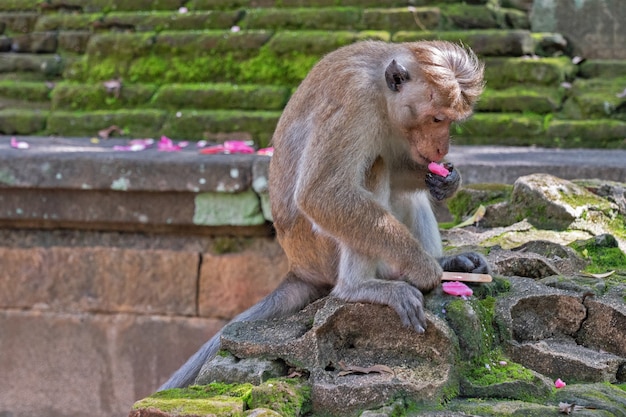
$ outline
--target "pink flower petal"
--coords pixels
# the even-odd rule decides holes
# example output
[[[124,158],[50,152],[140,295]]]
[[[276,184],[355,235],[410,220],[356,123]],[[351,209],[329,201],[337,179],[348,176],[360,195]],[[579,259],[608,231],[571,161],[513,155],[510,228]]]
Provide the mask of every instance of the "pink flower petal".
[[[435,162],[432,162],[428,164],[428,170],[434,174],[444,177],[447,177],[449,174],[449,170],[447,169],[442,165]]]
[[[254,148],[250,146],[247,142],[243,141],[225,141],[224,146],[227,151],[231,153],[253,153],[255,152]]]
[[[450,295],[459,296],[470,296],[474,293],[468,286],[461,282],[455,281],[445,282],[442,285],[444,292]]]
[[[566,386],[566,383],[559,378],[555,381],[554,386],[558,389],[562,388]]]
[[[31,146],[26,142],[22,141],[18,141],[15,137],[11,137],[10,142],[10,146],[16,149],[27,149]]]
[[[200,150],[199,153],[204,154],[220,154],[225,152],[225,147],[222,145],[214,145]]]
[[[272,156],[274,151],[274,148],[272,147],[266,147],[268,148],[263,148],[258,150],[256,153],[260,155],[265,155]]]
[[[175,144],[172,139],[169,138],[163,135],[157,145],[157,149],[160,151],[169,152],[181,151],[181,147]]]

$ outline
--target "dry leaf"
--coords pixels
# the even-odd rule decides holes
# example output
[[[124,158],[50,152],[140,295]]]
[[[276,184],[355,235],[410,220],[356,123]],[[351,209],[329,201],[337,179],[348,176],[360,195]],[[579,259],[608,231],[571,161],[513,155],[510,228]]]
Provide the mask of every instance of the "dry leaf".
[[[390,367],[383,365],[374,365],[370,367],[362,367],[354,365],[346,365],[342,360],[338,363],[341,370],[338,374],[338,376],[343,376],[351,374],[387,373],[394,375],[394,371]]]
[[[457,225],[452,228],[460,228],[473,225],[474,224],[479,222],[484,216],[486,212],[486,208],[484,205],[480,205],[474,213],[474,214],[464,221]]]
[[[113,94],[116,99],[119,98],[120,93],[122,85],[121,80],[119,79],[113,79],[105,81],[104,80],[103,84],[106,89],[108,94]]]
[[[115,125],[113,125],[105,129],[98,131],[98,136],[102,138],[103,139],[108,139],[113,133],[122,134],[122,129]]]
[[[600,274],[596,274],[586,273],[585,275],[593,277],[599,279],[603,279],[615,274],[616,271],[614,270],[608,272]]]

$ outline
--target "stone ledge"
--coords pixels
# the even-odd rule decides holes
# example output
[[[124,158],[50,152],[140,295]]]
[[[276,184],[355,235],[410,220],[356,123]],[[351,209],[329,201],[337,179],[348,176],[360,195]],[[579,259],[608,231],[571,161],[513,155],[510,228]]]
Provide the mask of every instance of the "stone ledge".
[[[255,155],[200,155],[194,146],[179,152],[160,152],[154,149],[137,152],[119,152],[113,150],[113,146],[127,143],[119,138],[93,144],[89,139],[25,138],[31,147],[26,150],[12,149],[9,144],[9,137],[0,137],[0,223],[36,227],[63,226],[107,230],[206,228],[228,226],[244,227],[244,234],[267,234],[266,221],[270,219],[266,201],[264,211],[260,200],[266,200],[266,193],[268,157]]]

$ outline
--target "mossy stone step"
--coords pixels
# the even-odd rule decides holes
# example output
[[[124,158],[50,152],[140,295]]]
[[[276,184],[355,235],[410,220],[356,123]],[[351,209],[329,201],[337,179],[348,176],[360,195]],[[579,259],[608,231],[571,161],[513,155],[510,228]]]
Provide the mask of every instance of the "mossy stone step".
[[[495,88],[505,88],[509,86],[521,83],[528,84],[554,86],[558,86],[565,81],[572,80],[578,71],[578,67],[572,63],[568,57],[544,58],[538,58],[523,57],[519,58],[489,58],[485,59],[485,78],[489,86]]]
[[[215,84],[206,84],[170,84],[162,86],[156,93],[151,102],[152,106],[169,110],[190,109],[227,109],[258,110],[271,110],[282,111],[290,96],[291,89],[285,87],[261,85],[235,85],[227,83]]]
[[[530,32],[526,30],[487,29],[487,30],[445,31],[438,31],[434,32],[428,31],[424,32],[402,31],[395,33],[392,37],[392,42],[410,42],[422,40],[442,40],[454,42],[460,42],[472,48],[475,53],[480,56],[512,56],[517,57],[528,54],[534,53],[534,43]]]
[[[44,110],[32,110],[21,108],[20,109],[12,108],[8,109],[0,109],[0,133],[10,135],[16,134],[19,135],[26,135],[39,133],[44,131],[46,123],[48,112]]]
[[[352,6],[364,8],[378,7],[382,8],[403,7],[407,6],[407,1],[399,0],[191,0],[185,5],[191,10],[226,10],[242,8],[248,9],[259,8],[299,8],[304,7],[317,8],[338,6],[348,7]],[[489,0],[414,0],[409,3],[415,7],[448,4],[464,3],[477,5],[480,4],[487,4]]]
[[[35,12],[16,12],[12,13],[0,13],[0,24],[4,26],[3,34],[22,34],[32,32],[40,15]],[[2,6],[0,4],[0,11]]]
[[[177,111],[169,111],[158,109],[120,109],[118,110],[76,111],[53,111],[48,114],[43,112],[29,112],[20,120],[37,120],[41,123],[33,127],[22,126],[23,122],[16,127],[16,122],[10,119],[22,111],[0,111],[0,133],[11,134],[15,133],[24,134],[42,133],[52,135],[87,137],[97,135],[98,131],[114,125],[122,129],[124,137],[139,138],[148,137],[157,138],[163,134],[173,138],[195,140],[218,138],[225,133],[238,133],[255,141],[258,146],[267,146],[281,113],[280,111],[207,110],[203,111],[189,109]],[[40,119],[35,118],[39,115]]]
[[[626,84],[626,72],[624,76],[616,78],[596,78],[587,80],[581,79],[576,80],[568,94],[569,97],[564,106],[563,113],[565,117],[573,119],[581,119],[612,118],[626,121]]]
[[[68,62],[72,62],[71,58],[66,57],[62,57],[56,54],[8,53],[0,53],[0,74],[6,73],[27,72],[39,73],[45,78],[53,79],[59,77]]]
[[[624,139],[626,135],[626,122],[606,119],[594,120],[560,120],[554,119],[552,114],[545,115],[512,113],[476,113],[473,117],[459,126],[453,134],[455,143],[462,145],[492,144],[516,146],[530,146],[534,145],[552,147],[573,148],[577,147],[600,148],[615,148],[626,149],[626,143]]]
[[[621,77],[626,75],[626,60],[590,60],[582,63],[580,67],[580,75],[587,78],[598,77],[604,78]]]
[[[67,82],[57,83],[52,90],[43,83],[12,83],[0,81],[0,101],[3,97],[16,99],[24,96],[24,90],[31,101],[49,101],[51,96],[53,110],[113,110],[125,108],[154,108],[168,110],[195,109],[200,110],[217,109],[264,110],[282,110],[286,104],[291,90],[285,87],[258,85],[235,85],[227,83],[217,84],[212,83],[192,84],[166,84],[159,88],[154,84],[134,84],[122,85],[119,89],[109,88],[103,83],[95,83],[87,84]]]
[[[59,13],[40,16],[33,28],[34,31],[67,30],[100,31],[112,30],[142,32],[150,31],[179,30],[230,29],[244,14],[243,10],[235,10],[231,11],[202,11],[187,13],[180,13],[176,11],[136,12],[114,12],[110,13],[74,14]],[[2,15],[0,15],[0,21],[2,21]]]
[[[529,112],[540,114],[546,114],[558,111],[566,93],[565,89],[561,87],[528,86],[516,86],[499,90],[486,88],[477,105],[476,110],[482,112]]]

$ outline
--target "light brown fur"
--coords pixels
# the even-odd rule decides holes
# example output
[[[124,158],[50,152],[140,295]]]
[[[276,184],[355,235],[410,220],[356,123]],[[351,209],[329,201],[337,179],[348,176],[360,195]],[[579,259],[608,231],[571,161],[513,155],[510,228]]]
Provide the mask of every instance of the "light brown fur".
[[[484,272],[488,267],[484,258],[474,253],[444,258],[438,228],[430,205],[429,192],[438,199],[449,197],[461,183],[456,169],[446,179],[428,174],[427,163],[442,160],[449,148],[449,130],[452,123],[467,118],[483,87],[483,68],[472,52],[453,44],[435,41],[398,44],[363,42],[342,48],[328,55],[313,68],[286,106],[273,137],[275,152],[270,165],[270,197],[277,236],[290,262],[290,270],[282,284],[268,296],[232,321],[243,321],[275,318],[297,311],[311,301],[330,293],[345,300],[387,304],[396,310],[404,324],[422,333],[425,327],[422,290],[429,290],[439,284],[443,269]],[[219,349],[220,332],[211,339],[160,388],[183,387],[193,382],[200,369]]]

